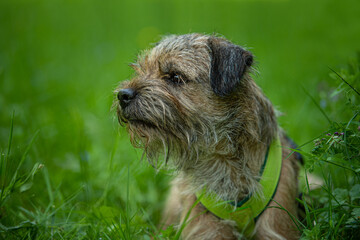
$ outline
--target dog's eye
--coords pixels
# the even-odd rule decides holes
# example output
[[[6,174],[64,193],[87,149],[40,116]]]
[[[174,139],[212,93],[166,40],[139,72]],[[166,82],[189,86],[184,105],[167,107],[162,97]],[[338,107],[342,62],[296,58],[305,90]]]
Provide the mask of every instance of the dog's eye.
[[[165,76],[165,80],[166,80],[174,84],[184,84],[186,81],[184,77],[177,73],[170,73]]]

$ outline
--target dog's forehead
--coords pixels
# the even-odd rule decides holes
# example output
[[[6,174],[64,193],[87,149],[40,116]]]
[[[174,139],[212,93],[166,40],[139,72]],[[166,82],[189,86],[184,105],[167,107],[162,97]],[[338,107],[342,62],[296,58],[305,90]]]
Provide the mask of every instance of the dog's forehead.
[[[147,76],[158,77],[165,73],[174,72],[180,72],[185,74],[189,79],[198,79],[201,74],[203,75],[208,73],[211,59],[210,52],[208,44],[209,36],[198,34],[188,34],[184,35],[171,35],[164,38],[153,48],[143,52],[139,55],[136,63],[129,65],[134,68],[137,74],[141,76]],[[206,79],[204,75],[202,79]]]
[[[171,35],[164,38],[158,43],[154,49],[156,51],[163,51],[167,52],[172,51],[183,51],[196,49],[204,47],[208,46],[207,45],[207,41],[209,37],[204,35],[196,34],[188,34],[184,35]]]
[[[197,34],[188,34],[184,35],[171,35],[164,38],[149,52],[150,59],[158,59],[163,57],[180,56],[187,57],[199,55],[203,55],[208,53],[208,36]]]
[[[189,68],[194,68],[193,70],[201,71],[201,69],[198,69],[199,65],[206,68],[210,60],[208,41],[209,37],[204,35],[198,34],[187,34],[185,35],[171,35],[164,38],[152,49],[148,51],[144,55],[139,57],[139,63],[143,71],[144,72],[153,71],[157,69],[165,69],[177,66],[181,68],[185,71]]]

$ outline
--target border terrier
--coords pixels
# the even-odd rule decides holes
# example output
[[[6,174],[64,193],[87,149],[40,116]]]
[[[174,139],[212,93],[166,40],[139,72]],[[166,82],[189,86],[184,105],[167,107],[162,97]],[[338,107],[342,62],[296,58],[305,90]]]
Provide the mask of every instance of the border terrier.
[[[128,131],[133,145],[144,149],[144,153],[153,167],[166,166],[177,171],[164,212],[163,227],[173,224],[178,227],[183,239],[237,239],[241,238],[256,239],[299,239],[299,232],[296,226],[297,212],[297,179],[299,167],[299,159],[291,152],[292,144],[284,132],[278,125],[274,108],[271,103],[251,78],[253,55],[248,51],[221,37],[200,34],[170,35],[164,38],[152,48],[139,56],[137,62],[131,65],[136,74],[131,81],[123,81],[115,91],[117,98],[114,102],[120,124],[124,124]],[[249,200],[260,203],[261,209],[256,214],[240,215],[243,208],[238,205]],[[275,161],[278,165],[266,163],[270,146],[277,142],[273,148],[280,153]],[[264,200],[268,184],[272,186],[271,199]],[[233,212],[222,213],[221,206],[226,205],[224,209],[233,209]],[[244,219],[251,219],[247,224],[237,224]],[[265,181],[263,174],[264,168],[269,169]],[[210,201],[215,201],[212,207]]]

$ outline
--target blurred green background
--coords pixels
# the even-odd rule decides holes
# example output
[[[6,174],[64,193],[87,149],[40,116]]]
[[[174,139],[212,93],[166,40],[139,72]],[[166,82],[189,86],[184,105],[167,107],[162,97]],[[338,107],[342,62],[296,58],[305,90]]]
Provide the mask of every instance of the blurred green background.
[[[122,207],[127,202],[126,189],[130,189],[131,204],[141,207],[152,222],[157,223],[166,192],[169,174],[156,172],[144,161],[140,161],[142,152],[133,148],[130,144],[126,132],[118,126],[114,113],[110,111],[113,98],[113,90],[119,81],[132,77],[132,71],[128,66],[142,49],[149,48],[164,35],[197,32],[210,34],[219,33],[234,42],[251,50],[256,57],[256,68],[259,72],[253,77],[277,108],[285,114],[278,120],[297,144],[303,144],[327,129],[327,121],[302,88],[318,99],[322,86],[322,79],[328,76],[329,68],[337,69],[360,49],[360,1],[339,1],[225,0],[177,0],[173,1],[151,0],[134,1],[126,0],[113,1],[77,0],[18,0],[10,1],[0,0],[0,150],[5,151],[9,139],[11,117],[14,111],[13,153],[11,166],[16,166],[17,159],[37,130],[41,130],[21,170],[30,169],[37,162],[44,164],[43,174],[36,175],[32,187],[13,196],[8,202],[32,211],[38,206],[40,212],[49,202],[56,204],[80,189],[72,205],[83,204],[81,209],[103,206]],[[4,208],[1,215],[1,222],[9,226],[27,218],[12,215]],[[49,191],[55,194],[51,199]]]

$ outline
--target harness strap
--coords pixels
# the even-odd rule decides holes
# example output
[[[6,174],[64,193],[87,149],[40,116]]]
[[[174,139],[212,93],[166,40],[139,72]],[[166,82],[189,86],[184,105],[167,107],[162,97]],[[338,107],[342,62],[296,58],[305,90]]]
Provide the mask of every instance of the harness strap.
[[[219,198],[214,192],[207,192],[205,188],[195,194],[197,197],[204,206],[211,212],[218,217],[224,219],[232,220],[236,222],[239,229],[246,236],[251,237],[255,226],[255,220],[266,208],[276,191],[280,176],[282,160],[282,153],[281,142],[278,136],[271,144],[268,149],[262,168],[260,172],[261,178],[259,182],[263,193],[254,195],[250,193],[247,197],[234,206],[234,201],[229,201],[219,200]]]

